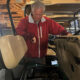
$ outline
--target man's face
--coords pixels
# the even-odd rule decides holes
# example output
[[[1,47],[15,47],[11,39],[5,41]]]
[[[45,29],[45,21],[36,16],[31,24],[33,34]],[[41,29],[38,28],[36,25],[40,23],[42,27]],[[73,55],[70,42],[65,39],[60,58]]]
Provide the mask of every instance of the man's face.
[[[43,13],[43,9],[41,8],[37,9],[36,7],[32,13],[32,16],[35,22],[40,21],[42,17]]]

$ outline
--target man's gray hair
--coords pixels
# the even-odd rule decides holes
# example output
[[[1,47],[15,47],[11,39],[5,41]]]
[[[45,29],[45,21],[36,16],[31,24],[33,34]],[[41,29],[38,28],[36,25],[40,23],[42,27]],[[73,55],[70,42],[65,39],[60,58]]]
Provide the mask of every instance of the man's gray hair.
[[[40,8],[44,9],[42,10],[45,11],[45,6],[42,2],[38,1],[37,1],[31,5],[31,9],[33,12],[35,8],[39,9]]]

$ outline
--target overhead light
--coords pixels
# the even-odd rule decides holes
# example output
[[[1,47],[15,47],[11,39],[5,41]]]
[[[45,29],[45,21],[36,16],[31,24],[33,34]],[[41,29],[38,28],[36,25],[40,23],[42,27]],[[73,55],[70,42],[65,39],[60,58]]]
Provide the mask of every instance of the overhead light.
[[[49,18],[53,18],[62,17],[73,17],[73,15],[48,15]]]
[[[26,2],[26,4],[32,4],[36,1],[28,1],[30,2]]]

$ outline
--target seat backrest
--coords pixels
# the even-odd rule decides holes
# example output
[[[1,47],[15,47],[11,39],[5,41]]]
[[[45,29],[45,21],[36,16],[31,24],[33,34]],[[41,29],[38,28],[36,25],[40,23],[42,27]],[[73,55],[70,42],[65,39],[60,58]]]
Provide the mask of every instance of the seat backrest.
[[[23,57],[27,51],[27,49],[28,49],[25,41],[22,36],[17,35],[17,36],[12,35],[8,35],[6,36],[0,37],[0,48],[1,54],[3,61],[4,64],[6,68],[11,69],[17,66],[20,61]]]
[[[57,51],[58,62],[59,62],[61,68],[69,79],[70,80],[80,80],[80,36],[74,36],[72,37],[67,37],[63,38],[65,37],[62,38],[62,37],[55,40]]]

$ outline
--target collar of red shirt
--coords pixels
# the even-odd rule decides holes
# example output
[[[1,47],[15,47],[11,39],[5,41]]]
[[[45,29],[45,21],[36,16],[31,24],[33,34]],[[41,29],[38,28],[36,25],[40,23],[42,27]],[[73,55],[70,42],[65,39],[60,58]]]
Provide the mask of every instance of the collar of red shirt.
[[[29,18],[29,23],[34,23],[34,21],[30,13]],[[45,22],[46,20],[43,16],[41,19],[41,22]]]

